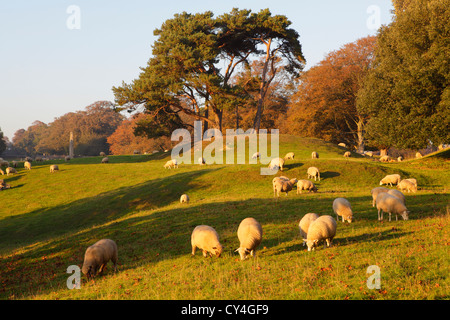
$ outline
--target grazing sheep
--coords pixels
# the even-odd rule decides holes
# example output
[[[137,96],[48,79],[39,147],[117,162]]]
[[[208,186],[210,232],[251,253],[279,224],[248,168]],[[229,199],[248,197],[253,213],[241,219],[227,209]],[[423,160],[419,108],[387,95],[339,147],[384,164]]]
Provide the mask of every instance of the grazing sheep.
[[[364,155],[369,157],[373,157],[373,151],[366,151],[365,150]]]
[[[180,199],[180,203],[189,203],[189,199],[190,200],[188,195],[186,194],[182,194],[184,195],[181,195]]]
[[[337,216],[337,220],[338,220],[340,215],[342,218],[342,222],[348,221],[347,222],[351,223],[353,218],[353,214],[350,202],[347,199],[343,198],[336,198],[333,202],[332,207]]]
[[[381,156],[379,160],[381,162],[389,162],[390,158],[388,155],[383,155],[385,156]]]
[[[402,180],[398,183],[397,188],[399,188],[401,191],[406,190],[408,191],[408,193],[411,191],[415,193],[417,191],[417,187],[414,184],[414,183],[408,180],[404,179],[405,180]]]
[[[397,159],[398,162],[401,162],[403,159],[402,155],[401,157],[400,155]]]
[[[307,243],[308,251],[314,250],[317,245],[319,241],[324,240],[324,247],[330,247],[333,238],[335,237],[336,233],[337,224],[334,218],[328,215],[323,215],[318,218],[311,223],[308,230],[307,237]]]
[[[308,213],[303,216],[299,223],[299,228],[300,234],[303,240],[303,241],[302,245],[305,246],[307,241],[307,237],[308,231],[310,224],[318,218],[320,217],[315,213]]]
[[[351,155],[350,151],[346,151],[343,156],[346,157],[350,157]]]
[[[283,171],[283,167],[285,162],[284,159],[280,158],[273,158],[269,164],[269,169],[273,170],[278,169],[282,171]]]
[[[311,157],[312,155],[312,159],[318,159],[319,158],[319,154],[315,151],[313,151]]]
[[[294,152],[290,152],[286,154],[284,158],[286,160],[292,159],[293,160],[295,156]]]
[[[170,168],[168,169],[174,168],[178,168],[177,160],[176,159],[172,159],[172,160],[167,161],[164,166],[165,169]]]
[[[3,175],[6,173],[1,169],[0,170],[0,174]]]
[[[102,152],[99,153],[100,156],[105,157],[106,155],[106,153],[102,151]]]
[[[414,178],[410,178],[406,179],[403,179],[409,181],[414,184],[414,185],[417,189],[417,180]]]
[[[347,147],[345,143],[339,143],[338,146],[345,148]]]
[[[298,180],[297,185],[297,194],[302,193],[302,190],[308,190],[309,192],[313,191],[314,193],[317,192],[318,189],[317,188],[313,182],[308,180]]]
[[[109,163],[109,158],[108,157],[104,157],[101,161],[101,163]]]
[[[9,176],[11,174],[17,173],[16,169],[12,167],[7,167],[5,171],[6,171],[6,175]]]
[[[27,162],[24,162],[24,168],[27,170],[31,170],[31,163],[29,161],[25,161]]]
[[[378,195],[378,194],[383,192],[385,193],[389,191],[390,189],[383,187],[376,187],[371,190],[371,194],[373,199],[372,204],[372,205],[374,208],[376,203],[376,199]]]
[[[7,189],[10,189],[11,187],[10,185],[4,182],[4,179],[0,179],[0,191]]]
[[[388,193],[382,193],[378,195],[376,202],[376,207],[378,211],[378,219],[379,221],[383,220],[383,212],[389,213],[389,221],[391,221],[391,215],[393,212],[396,216],[396,222],[398,219],[397,215],[401,215],[404,220],[408,220],[408,216],[409,212],[406,207],[404,203],[398,198]]]
[[[405,200],[406,200],[404,195],[401,191],[394,189],[389,189],[387,193],[392,195],[400,199],[403,203],[404,204],[406,204]]]
[[[285,192],[287,197],[288,193],[288,192],[292,190],[294,185],[296,184],[298,180],[295,178],[288,181],[280,179],[274,181],[273,184],[274,197],[277,196],[279,197],[280,196],[280,192]]]
[[[257,152],[252,155],[252,159],[256,159],[260,157],[260,154],[261,153]]]
[[[207,258],[208,252],[212,258],[214,254],[219,258],[223,250],[223,246],[219,243],[219,236],[215,229],[209,226],[205,225],[198,225],[193,231],[191,236],[192,256],[196,255],[195,254],[196,248],[198,248],[203,251],[203,256]]]
[[[391,187],[393,184],[397,184],[400,182],[401,178],[399,174],[390,174],[392,175],[387,175],[382,179],[380,181],[380,185],[387,184],[385,185],[389,184]]]
[[[415,156],[417,159],[422,158],[422,154],[419,152],[418,151],[415,155]]]
[[[50,168],[50,173],[52,173],[59,170],[59,169],[58,165],[51,165]]]
[[[308,179],[314,177],[314,181],[315,179],[315,182],[317,177],[320,182],[320,173],[318,168],[316,167],[310,167],[307,169]]]
[[[116,243],[112,240],[108,239],[103,239],[88,247],[85,253],[83,266],[82,271],[88,278],[92,278],[101,273],[105,268],[107,263],[111,260],[114,265],[114,270],[116,273],[117,267],[118,252]]]
[[[198,164],[202,165],[206,163],[204,158],[203,157],[199,157],[201,158],[198,158]]]
[[[238,228],[237,234],[240,242],[240,247],[234,251],[239,252],[241,260],[245,260],[249,254],[253,257],[256,253],[256,249],[260,244],[262,240],[263,231],[260,223],[256,219],[249,217],[242,220]]]

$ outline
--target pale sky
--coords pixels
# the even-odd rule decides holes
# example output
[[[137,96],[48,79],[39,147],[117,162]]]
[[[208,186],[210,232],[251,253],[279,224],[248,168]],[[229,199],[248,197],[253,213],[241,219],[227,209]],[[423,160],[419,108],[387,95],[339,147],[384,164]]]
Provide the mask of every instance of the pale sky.
[[[84,110],[87,105],[99,100],[115,101],[111,87],[121,85],[123,80],[128,83],[139,76],[140,67],[145,67],[151,55],[151,46],[155,40],[153,30],[160,27],[165,20],[172,18],[175,13],[187,12],[192,13],[211,11],[217,16],[230,11],[235,7],[242,9],[251,9],[254,13],[269,7],[272,15],[283,14],[292,22],[291,28],[297,30],[308,68],[318,63],[329,52],[338,49],[345,44],[369,35],[375,35],[377,22],[387,25],[391,20],[392,4],[390,0],[321,0],[315,1],[293,0],[245,0],[209,1],[199,0],[183,1],[179,0],[157,1],[132,0],[124,1],[103,1],[51,0],[31,1],[1,1],[0,9],[0,128],[11,141],[14,133],[21,128],[26,129],[36,120],[48,123],[69,112]],[[71,6],[79,9],[79,20],[76,15]]]

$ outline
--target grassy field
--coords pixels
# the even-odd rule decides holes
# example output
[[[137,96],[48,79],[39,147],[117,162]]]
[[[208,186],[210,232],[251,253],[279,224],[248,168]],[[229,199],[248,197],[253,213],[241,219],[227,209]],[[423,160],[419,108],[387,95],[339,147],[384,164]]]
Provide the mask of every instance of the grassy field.
[[[69,162],[57,161],[61,171],[49,174],[49,163],[33,163],[32,171],[25,171],[22,163],[16,175],[2,178],[14,188],[0,192],[0,299],[354,299],[448,299],[450,291],[449,272],[449,202],[450,168],[448,151],[419,159],[397,163],[383,163],[359,156],[343,159],[344,149],[317,139],[310,139],[281,135],[280,140],[280,155],[294,150],[296,159],[287,161],[285,170],[276,174],[306,180],[306,169],[313,164],[320,169],[322,180],[316,183],[320,192],[297,194],[295,190],[277,201],[273,199],[272,176],[260,175],[261,164],[215,165],[182,164],[176,170],[165,170],[162,166],[171,154],[161,153],[152,155],[110,156],[110,164],[100,164],[101,157],[73,159]],[[298,221],[308,212],[335,216],[332,210],[332,202],[337,197],[345,197],[352,203],[355,221],[350,224],[338,221],[337,234],[332,247],[309,252],[302,244],[298,230]],[[419,192],[406,195],[406,204],[411,213],[409,221],[377,221],[376,209],[372,208],[370,190],[378,185],[381,178],[390,173],[399,173],[404,178],[413,177],[418,180]],[[68,265],[82,265],[86,247],[103,238],[116,240],[119,252],[118,272],[114,274],[111,263],[105,272],[90,282],[82,275],[81,290],[69,290],[66,285]],[[239,245],[236,233],[240,220],[253,216],[263,225],[264,236],[256,257],[242,262],[234,251]],[[200,224],[212,225],[217,231],[226,250],[220,258],[203,258],[200,252],[191,258],[190,235],[195,226]],[[380,267],[381,289],[369,289],[366,284],[368,277],[367,268],[372,265]],[[191,200],[189,205],[179,203],[179,196],[186,192]],[[313,150],[320,154],[320,159],[310,159]]]

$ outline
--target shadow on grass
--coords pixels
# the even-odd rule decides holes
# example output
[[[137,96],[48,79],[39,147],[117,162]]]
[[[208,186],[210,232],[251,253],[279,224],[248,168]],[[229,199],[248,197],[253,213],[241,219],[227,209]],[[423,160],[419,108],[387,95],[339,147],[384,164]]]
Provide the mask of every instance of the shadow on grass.
[[[11,293],[26,296],[53,291],[58,288],[64,289],[68,274],[64,273],[69,265],[82,265],[84,253],[87,247],[102,238],[110,238],[116,241],[119,249],[119,272],[183,256],[191,256],[190,236],[193,229],[200,224],[210,225],[217,230],[226,252],[232,253],[239,245],[236,234],[239,223],[246,217],[254,217],[262,224],[264,232],[262,247],[272,248],[283,245],[270,255],[293,251],[305,250],[298,235],[298,222],[305,213],[310,212],[333,215],[329,210],[333,197],[317,200],[292,196],[277,202],[270,198],[259,198],[237,201],[203,202],[191,197],[191,203],[187,205],[178,203],[180,195],[190,189],[198,187],[193,180],[200,175],[215,169],[175,174],[164,179],[151,180],[131,188],[121,188],[94,198],[85,199],[63,206],[3,220],[0,229],[0,243],[4,247],[21,250],[17,254],[11,253],[0,261],[3,285],[0,289],[0,298],[8,298]],[[402,221],[403,225],[379,232],[367,233],[351,237],[336,238],[333,242],[340,247],[362,242],[378,242],[403,237],[410,233],[407,229],[408,221]],[[366,213],[360,213],[360,227],[367,227],[366,219],[373,222],[377,219],[376,209],[370,207]],[[370,196],[348,198],[354,208],[370,206]],[[423,195],[415,199],[414,203],[427,203],[432,195]],[[434,210],[422,212],[422,217],[435,215]],[[288,243],[295,239],[295,243],[285,247],[282,243]],[[444,196],[440,201],[445,208]],[[200,254],[194,259],[204,259]],[[50,280],[47,275],[54,275]],[[106,277],[112,273],[107,271]]]

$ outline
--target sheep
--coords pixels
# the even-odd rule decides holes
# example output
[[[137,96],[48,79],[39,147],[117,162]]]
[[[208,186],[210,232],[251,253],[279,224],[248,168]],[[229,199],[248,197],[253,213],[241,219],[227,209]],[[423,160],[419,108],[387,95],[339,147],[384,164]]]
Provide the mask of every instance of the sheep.
[[[299,223],[299,228],[300,234],[303,240],[303,241],[302,245],[305,246],[307,241],[307,237],[308,231],[310,224],[318,218],[320,217],[315,213],[308,213],[303,216]]]
[[[342,222],[348,221],[347,222],[351,223],[353,218],[353,214],[350,202],[347,199],[343,198],[336,198],[333,202],[332,207],[334,212],[337,216],[337,220],[338,220],[340,215],[342,218]]]
[[[385,193],[389,191],[390,189],[383,187],[376,187],[371,190],[372,200],[373,198],[372,205],[374,207],[375,207],[376,201],[376,199],[379,193],[385,192]]]
[[[11,174],[17,173],[16,169],[12,167],[7,167],[5,171],[6,171],[7,176],[9,176]]]
[[[404,220],[408,220],[408,216],[409,212],[406,207],[404,203],[398,198],[388,193],[382,193],[378,195],[376,202],[376,207],[378,211],[378,219],[379,221],[383,220],[383,212],[389,213],[389,221],[391,221],[391,215],[393,212],[396,216],[396,222],[398,219],[397,215],[401,215]]]
[[[180,199],[180,203],[189,203],[189,199],[190,200],[188,195],[186,194],[182,194],[184,195],[181,195]]]
[[[317,192],[318,189],[317,188],[313,182],[308,180],[298,180],[297,185],[297,194],[302,193],[302,190],[308,190],[309,192],[313,191],[314,193]]]
[[[380,181],[380,185],[387,184],[385,185],[389,184],[391,187],[393,184],[397,184],[400,182],[401,178],[399,174],[390,174],[392,175],[387,175],[382,179]]]
[[[351,155],[350,151],[346,151],[343,156],[346,157],[350,157]]]
[[[109,163],[109,158],[108,157],[104,157],[101,161],[101,163]]]
[[[403,158],[402,156],[399,156],[397,159],[398,162],[402,162]]]
[[[308,179],[314,177],[314,181],[315,179],[315,182],[317,177],[320,182],[320,173],[318,168],[316,167],[310,167],[307,169]]]
[[[12,161],[12,166],[13,168],[17,168],[17,164],[18,165],[17,161]]]
[[[402,191],[403,190],[407,190],[409,194],[410,190],[411,191],[415,193],[417,191],[417,187],[414,184],[414,183],[408,180],[404,179],[405,180],[402,180],[398,183],[397,188],[398,188]]]
[[[256,249],[260,244],[262,240],[263,231],[260,223],[256,219],[249,217],[242,220],[238,228],[237,235],[240,242],[240,246],[234,251],[239,253],[241,260],[247,259],[249,253],[252,257],[256,255]]]
[[[0,174],[3,175],[6,173],[0,168]]]
[[[418,151],[415,155],[416,159],[422,158],[422,154],[419,152]]]
[[[414,185],[417,189],[417,180],[414,178],[410,178],[406,179],[403,179],[409,181],[414,184]]]
[[[84,262],[82,267],[82,271],[88,278],[93,278],[98,274],[102,273],[108,262],[111,260],[114,265],[114,272],[116,272],[117,268],[118,252],[116,243],[110,239],[102,239],[87,248],[84,258]]]
[[[27,170],[31,170],[31,163],[29,161],[25,161],[27,162],[24,162],[24,168]]]
[[[102,157],[105,157],[106,155],[106,153],[102,151],[103,152],[101,152],[98,154]]]
[[[318,159],[319,158],[319,154],[315,151],[313,151],[311,155],[312,159]]]
[[[3,160],[0,162],[0,166],[10,167],[9,166],[9,162],[5,160]]]
[[[280,158],[273,158],[269,164],[269,169],[274,170],[278,169],[278,168],[282,171],[283,171],[283,167],[285,162],[284,159]]]
[[[403,203],[403,204],[407,204],[406,203],[405,199],[406,201],[404,194],[400,191],[395,189],[391,189],[387,191],[387,193],[392,195],[400,199]]]
[[[314,250],[317,245],[319,241],[324,240],[324,247],[330,247],[332,241],[336,234],[337,223],[334,218],[328,215],[323,215],[318,218],[311,223],[308,230],[307,237],[307,243],[308,251]]]
[[[345,143],[339,143],[338,146],[345,148],[347,147]]]
[[[165,169],[170,168],[168,169],[174,168],[178,168],[177,160],[175,159],[170,159],[172,160],[167,161],[164,166]]]
[[[70,160],[71,160],[70,156],[66,156],[65,159],[66,162]]]
[[[280,192],[285,192],[287,197],[289,191],[291,191],[293,187],[297,182],[298,180],[295,178],[288,181],[280,179],[277,180],[273,182],[273,185],[274,197],[277,196],[279,197],[280,196]]]
[[[391,158],[387,155],[383,155],[385,156],[381,156],[379,160],[381,162],[388,162],[390,159]]]
[[[292,159],[293,160],[295,156],[294,152],[290,152],[286,154],[284,158],[286,160]]]
[[[261,153],[257,152],[252,155],[252,159],[255,159],[260,158],[260,154]]]
[[[208,252],[211,257],[215,254],[218,258],[222,254],[223,248],[219,241],[219,236],[215,229],[209,226],[205,225],[200,225],[195,227],[193,231],[191,236],[192,256],[194,256],[197,248],[203,251],[203,255],[206,259]]]
[[[366,151],[365,150],[364,155],[369,157],[373,157],[373,151]]]
[[[201,158],[198,158],[198,162],[201,166],[202,165],[206,163],[204,158],[203,157],[199,157]]]
[[[58,165],[51,165],[50,168],[50,173],[54,173],[54,172],[59,170],[59,169]]]

